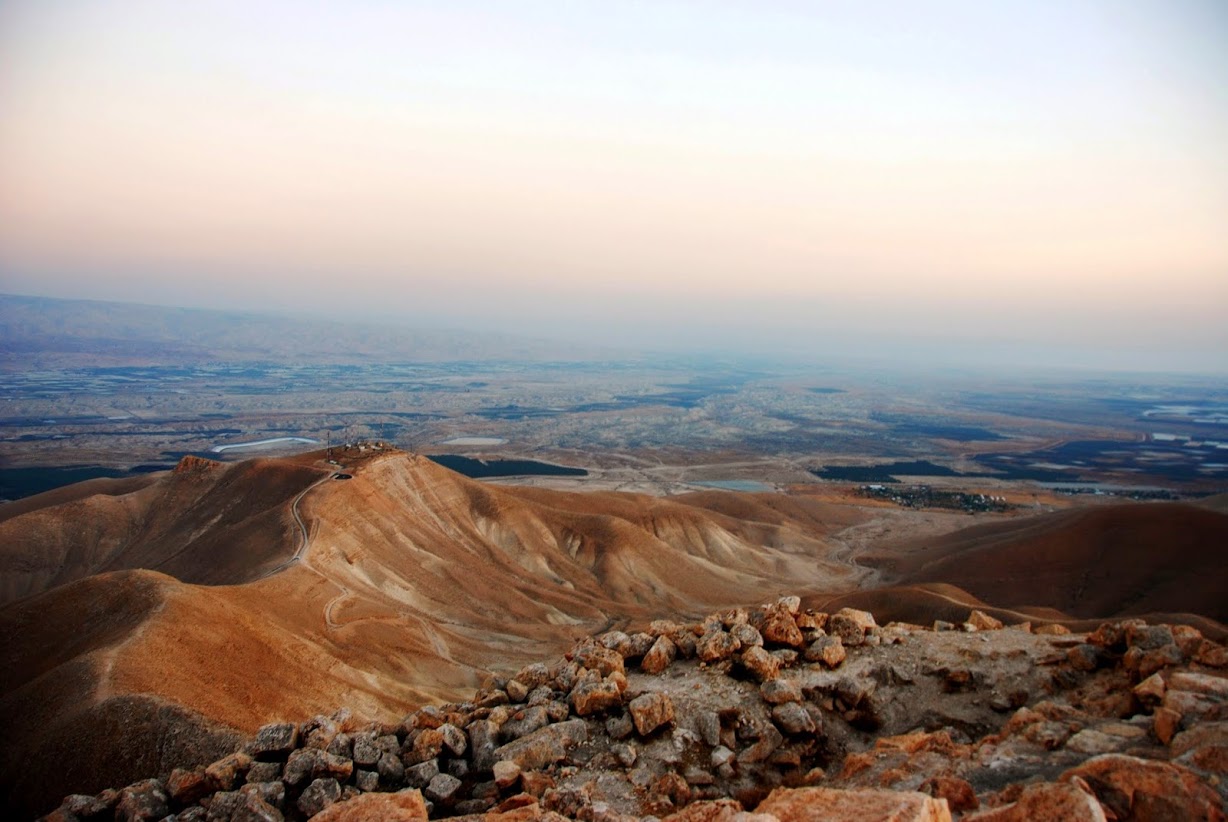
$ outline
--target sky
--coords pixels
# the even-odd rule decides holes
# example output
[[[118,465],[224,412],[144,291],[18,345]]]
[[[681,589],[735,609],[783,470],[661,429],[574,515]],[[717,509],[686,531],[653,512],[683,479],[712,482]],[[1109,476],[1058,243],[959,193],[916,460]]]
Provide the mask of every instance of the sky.
[[[1228,371],[1228,5],[1220,0],[1108,0],[773,2],[362,2],[6,0],[0,4],[0,292],[224,308],[244,307],[553,336],[606,344],[805,355],[861,352],[1180,371]]]

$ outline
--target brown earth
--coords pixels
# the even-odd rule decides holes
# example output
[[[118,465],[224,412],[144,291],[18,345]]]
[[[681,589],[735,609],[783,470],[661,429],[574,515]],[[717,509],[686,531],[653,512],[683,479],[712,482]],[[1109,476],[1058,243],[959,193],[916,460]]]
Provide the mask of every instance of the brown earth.
[[[1085,619],[1161,613],[1195,613],[1224,623],[1228,616],[1228,514],[1187,504],[1154,503],[1098,506],[972,527],[944,536],[923,539],[894,549],[890,554],[862,554],[861,562],[879,567],[886,581],[902,585],[939,582],[958,586],[979,599],[1004,608],[1043,606]]]
[[[184,468],[156,478],[92,481],[38,495],[0,508],[0,603],[6,603],[94,574],[123,569],[156,569],[186,582],[211,585],[234,584],[255,580],[289,557],[296,548],[296,534],[287,505],[300,492],[329,473],[321,469],[286,461],[253,460],[230,465],[185,463]]]
[[[101,720],[121,699],[148,694],[181,710],[140,732],[175,739],[187,725],[219,724],[248,733],[274,717],[302,718],[342,703],[364,716],[385,719],[475,686],[485,669],[513,667],[550,654],[583,635],[654,616],[693,614],[777,594],[789,583],[834,592],[855,587],[858,571],[834,559],[820,526],[835,530],[860,519],[860,513],[811,502],[784,503],[771,497],[721,501],[722,494],[700,494],[690,501],[621,494],[579,494],[500,488],[470,481],[423,458],[393,451],[367,459],[344,481],[306,460],[259,460],[167,475],[130,493],[97,494],[27,511],[0,524],[5,529],[6,585],[10,593],[49,587],[0,609],[4,675],[0,714],[11,736],[0,761],[8,803],[31,792],[11,782],[15,773],[54,773],[64,727],[74,727],[73,743],[96,750],[101,762],[123,746]],[[115,780],[123,757],[111,756],[108,767],[79,774],[75,790],[95,790]],[[299,519],[310,531],[310,548],[297,560]],[[162,764],[183,761],[183,750],[164,744]]]
[[[1210,610],[1210,590],[1224,591],[1223,567],[1215,568],[1225,515],[1178,505],[1111,506],[977,528],[873,558],[888,575],[914,574],[909,594],[853,594],[869,577],[849,532],[875,530],[876,512],[800,496],[706,492],[666,498],[620,493],[582,494],[472,482],[421,457],[389,451],[343,456],[351,479],[335,479],[321,452],[293,459],[185,465],[185,470],[129,485],[111,483],[46,494],[0,520],[1,590],[10,603],[0,609],[0,722],[9,732],[0,760],[0,801],[27,809],[72,791],[90,792],[177,765],[205,762],[236,731],[247,733],[276,718],[297,721],[343,704],[365,718],[389,721],[426,702],[455,698],[476,686],[486,670],[508,670],[558,652],[579,638],[661,617],[684,618],[800,590],[820,602],[840,595],[869,596],[870,610],[909,606],[908,621],[928,624],[991,602],[1005,621],[1122,612],[1127,592],[1143,610]],[[57,768],[67,746],[90,750],[89,764],[71,772]],[[919,584],[938,567],[960,588]],[[1191,593],[1179,607],[1160,607],[1181,590]],[[1148,574],[1157,575],[1162,596],[1147,593]],[[1069,597],[1070,579],[1084,581],[1078,599]]]

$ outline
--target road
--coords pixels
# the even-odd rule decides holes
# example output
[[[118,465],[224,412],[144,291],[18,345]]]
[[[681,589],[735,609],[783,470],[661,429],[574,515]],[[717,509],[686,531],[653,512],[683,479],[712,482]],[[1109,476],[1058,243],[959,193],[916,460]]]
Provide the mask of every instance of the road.
[[[302,517],[299,508],[300,503],[305,495],[320,485],[332,480],[334,473],[329,473],[300,492],[293,500],[290,508],[293,519],[300,533],[300,539],[299,544],[292,556],[257,579],[265,579],[283,570],[298,561],[303,557],[310,545],[310,537],[309,530]]]

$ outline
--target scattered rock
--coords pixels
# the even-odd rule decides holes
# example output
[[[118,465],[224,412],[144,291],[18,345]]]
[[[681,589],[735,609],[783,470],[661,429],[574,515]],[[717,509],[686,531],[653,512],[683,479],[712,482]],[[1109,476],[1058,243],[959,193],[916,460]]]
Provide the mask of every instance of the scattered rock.
[[[965,780],[957,777],[940,776],[928,779],[921,787],[921,791],[937,798],[946,800],[950,810],[959,813],[963,813],[979,809],[980,803],[971,784]]]
[[[754,646],[763,646],[764,640],[758,629],[746,622],[733,624],[728,630],[730,635],[736,642],[738,648],[748,648]]]
[[[805,643],[804,638],[794,619],[792,613],[784,606],[779,604],[768,609],[764,615],[763,622],[759,629],[765,643],[771,643],[796,648],[802,647]]]
[[[980,631],[991,630],[999,630],[1004,627],[1004,623],[980,610],[973,609],[966,623],[975,629]]]
[[[566,758],[568,752],[577,745],[587,740],[588,736],[586,723],[578,718],[549,726],[498,748],[493,752],[496,760],[509,760],[515,762],[524,771],[538,770]]]
[[[1199,780],[1196,774],[1178,765],[1141,759],[1119,754],[1108,754],[1096,757],[1062,774],[1061,781],[1070,781],[1077,777],[1090,787],[1101,804],[1119,819],[1223,819],[1218,793]]]
[[[161,782],[155,779],[146,779],[129,786],[120,791],[118,801],[115,807],[115,818],[127,822],[145,822],[149,820],[160,820],[169,813],[168,796]]]
[[[276,723],[263,726],[259,729],[249,748],[251,754],[256,758],[262,760],[279,759],[283,760],[297,747],[299,739],[298,726],[292,723]]]
[[[781,666],[781,661],[760,647],[753,647],[743,652],[740,660],[741,664],[757,681],[764,682],[776,678],[779,674]]]
[[[307,817],[312,817],[338,801],[341,797],[341,786],[335,778],[319,778],[312,781],[303,791],[296,803],[296,807]]]
[[[501,789],[506,789],[518,783],[520,779],[521,769],[517,763],[507,760],[503,760],[496,763],[493,769],[494,780],[497,786]]]
[[[463,783],[457,778],[447,773],[440,773],[433,778],[424,792],[425,796],[432,801],[442,804],[449,804],[453,802]]]
[[[802,693],[800,688],[794,680],[786,679],[772,679],[763,683],[760,688],[761,695],[765,702],[775,705],[787,702],[800,702],[802,698]]]
[[[817,730],[816,723],[809,713],[798,702],[787,702],[773,707],[772,716],[775,723],[786,733],[791,735],[812,734]]]
[[[961,817],[968,822],[1037,822],[1041,820],[1051,820],[1065,822],[1106,822],[1106,817],[1097,799],[1073,784],[1038,784],[1025,787],[1016,801],[1001,807]]]
[[[598,682],[586,682],[579,685],[572,691],[570,697],[571,703],[576,714],[581,717],[587,716],[621,706],[622,702],[622,694],[616,684],[608,680],[602,680]]]
[[[206,795],[216,790],[201,768],[190,770],[175,768],[168,778],[165,786],[168,796],[177,805],[181,806],[194,804]]]
[[[807,647],[803,655],[805,660],[815,662],[822,662],[827,668],[835,668],[845,661],[847,654],[842,641],[838,636],[824,636],[817,639]]]
[[[573,660],[579,665],[590,670],[597,671],[602,678],[616,672],[625,673],[624,659],[622,655],[607,648],[597,645],[585,645],[576,650],[573,654]]]
[[[878,627],[872,615],[868,612],[849,608],[844,608],[829,617],[827,629],[829,633],[840,637],[845,646],[858,646],[864,644],[866,633]]]
[[[858,820],[862,822],[950,822],[951,817],[946,801],[918,792],[862,789],[858,790],[840,790],[817,787],[804,788],[776,788],[755,810],[755,814],[772,816],[780,820]]]
[[[417,790],[404,790],[396,793],[367,793],[339,804],[331,805],[313,818],[315,822],[426,822],[428,815],[426,805],[421,793]]]
[[[741,647],[739,642],[727,632],[718,630],[703,635],[698,642],[696,651],[699,659],[705,662],[716,662],[730,658]]]
[[[651,648],[644,656],[641,662],[641,668],[645,673],[656,674],[666,669],[673,662],[677,655],[677,646],[666,636],[660,636],[654,642]]]
[[[672,724],[674,720],[674,709],[672,701],[668,695],[663,693],[647,693],[635,698],[629,703],[628,708],[638,733],[642,736],[646,736],[664,725]]]

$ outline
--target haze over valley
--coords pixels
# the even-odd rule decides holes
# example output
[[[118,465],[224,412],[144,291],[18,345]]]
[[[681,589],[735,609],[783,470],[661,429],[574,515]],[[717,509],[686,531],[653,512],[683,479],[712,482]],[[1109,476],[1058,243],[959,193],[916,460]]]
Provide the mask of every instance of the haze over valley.
[[[5,0],[0,18],[0,817],[58,822],[527,822],[803,822],[1023,822],[1224,819],[1228,808],[1228,231],[1228,10],[1212,0],[794,3],[702,2],[194,2]]]

